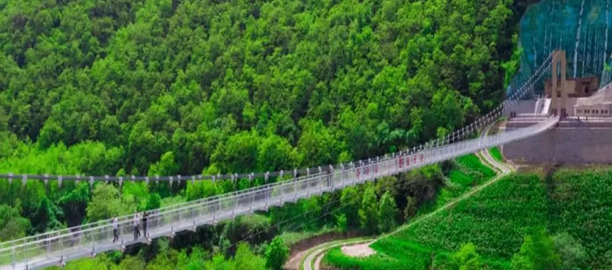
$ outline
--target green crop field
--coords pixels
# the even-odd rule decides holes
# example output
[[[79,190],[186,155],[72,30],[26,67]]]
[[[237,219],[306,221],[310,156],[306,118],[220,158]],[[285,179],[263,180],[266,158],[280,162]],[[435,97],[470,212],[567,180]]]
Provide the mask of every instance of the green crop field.
[[[393,236],[375,243],[372,247],[377,251],[376,255],[367,258],[355,259],[344,256],[340,251],[332,251],[326,255],[325,262],[343,269],[425,269],[432,264],[443,262],[464,244],[471,242],[476,245],[478,252],[489,269],[509,269],[513,254],[519,251],[525,234],[534,229],[544,227],[553,235],[568,233],[584,246],[587,258],[586,267],[594,269],[606,269],[612,262],[612,217],[612,196],[608,196],[612,190],[612,170],[584,170],[580,171],[564,169],[554,173],[552,177],[545,179],[536,174],[521,174],[508,177],[450,209]]]

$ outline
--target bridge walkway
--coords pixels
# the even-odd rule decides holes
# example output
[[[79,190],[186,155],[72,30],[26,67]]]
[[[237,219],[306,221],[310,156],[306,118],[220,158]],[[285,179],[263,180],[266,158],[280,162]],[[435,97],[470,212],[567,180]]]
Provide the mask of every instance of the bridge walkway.
[[[523,139],[538,134],[556,126],[558,117],[549,117],[533,125],[490,136],[468,140],[389,157],[379,157],[368,163],[299,177],[293,180],[279,182],[173,206],[152,211],[148,219],[148,239],[164,236],[171,236],[178,231],[193,230],[199,226],[213,223],[256,211],[264,211],[273,206],[278,206],[312,196],[377,179],[386,176],[404,172],[492,147]],[[133,239],[132,216],[119,217],[120,231],[120,241],[112,243],[112,225],[110,220],[105,220],[83,228],[71,228],[8,242],[0,243],[0,270],[19,269],[35,269],[64,264],[68,261],[79,258],[93,256],[97,253],[113,250],[120,250],[126,246],[142,243],[145,239]]]

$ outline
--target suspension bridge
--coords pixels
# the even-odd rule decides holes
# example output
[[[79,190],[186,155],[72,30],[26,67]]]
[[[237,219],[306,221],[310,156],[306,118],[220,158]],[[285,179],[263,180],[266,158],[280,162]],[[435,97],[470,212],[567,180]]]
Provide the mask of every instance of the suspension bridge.
[[[79,258],[95,256],[99,253],[114,250],[124,250],[126,246],[148,242],[157,237],[172,237],[178,232],[189,230],[194,232],[198,226],[212,224],[256,211],[265,211],[272,207],[356,185],[388,176],[408,171],[493,147],[524,139],[539,134],[555,127],[559,120],[560,114],[544,114],[539,116],[533,125],[485,137],[469,138],[476,131],[498,120],[505,105],[520,99],[533,88],[535,84],[557,64],[557,53],[553,53],[535,71],[522,87],[509,96],[504,103],[473,123],[442,138],[394,154],[371,158],[367,160],[332,166],[328,165],[315,168],[274,172],[204,176],[179,176],[135,177],[27,175],[0,174],[0,179],[19,180],[24,184],[28,181],[57,181],[60,186],[62,181],[87,181],[92,185],[97,181],[116,182],[120,185],[125,181],[166,181],[170,183],[184,181],[214,181],[225,179],[232,180],[277,177],[280,181],[213,197],[179,204],[150,211],[147,221],[147,231],[145,236],[134,240],[133,215],[118,217],[119,240],[113,242],[113,227],[112,220],[105,220],[0,243],[0,270],[27,269],[38,269],[53,266],[63,266],[69,261]]]

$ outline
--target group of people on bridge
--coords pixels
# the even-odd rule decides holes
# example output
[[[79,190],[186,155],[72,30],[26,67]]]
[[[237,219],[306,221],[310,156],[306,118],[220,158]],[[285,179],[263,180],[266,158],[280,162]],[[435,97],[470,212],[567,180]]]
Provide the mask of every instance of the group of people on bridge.
[[[147,235],[147,229],[149,213],[145,211],[141,213],[135,212],[133,219],[133,230],[134,240],[137,240],[141,236],[140,227],[139,225],[142,223],[142,228],[143,234],[146,239]],[[112,219],[113,235],[113,243],[119,239],[119,225],[118,218],[115,214]]]

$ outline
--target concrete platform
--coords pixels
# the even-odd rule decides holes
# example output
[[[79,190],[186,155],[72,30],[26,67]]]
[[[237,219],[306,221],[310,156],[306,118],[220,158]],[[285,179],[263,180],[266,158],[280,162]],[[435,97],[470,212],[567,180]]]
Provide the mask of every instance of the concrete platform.
[[[587,164],[612,164],[612,118],[580,118],[574,117],[560,121],[557,127],[521,141],[507,144],[501,147],[504,157],[516,163],[536,163]],[[522,119],[512,119],[507,122],[505,126],[506,131],[520,128],[534,124],[534,122],[524,118]]]

